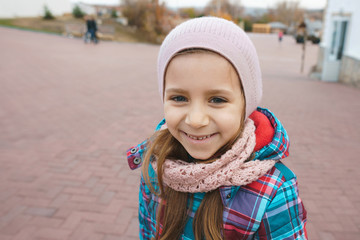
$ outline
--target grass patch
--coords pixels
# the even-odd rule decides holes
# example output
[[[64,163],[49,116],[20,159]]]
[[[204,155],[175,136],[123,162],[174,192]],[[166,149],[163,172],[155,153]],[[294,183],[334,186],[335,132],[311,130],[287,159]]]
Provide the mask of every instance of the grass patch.
[[[50,33],[61,34],[64,30],[63,24],[61,22],[52,20],[44,20],[41,18],[15,18],[13,19],[0,19],[0,26],[10,27],[22,30],[28,30],[40,32]]]
[[[13,23],[13,19],[0,19],[0,25],[3,26],[13,27],[14,26]]]

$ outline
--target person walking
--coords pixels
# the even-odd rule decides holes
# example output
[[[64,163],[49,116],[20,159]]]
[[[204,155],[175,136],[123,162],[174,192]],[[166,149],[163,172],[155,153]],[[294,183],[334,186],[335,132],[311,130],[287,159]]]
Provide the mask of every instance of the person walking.
[[[97,35],[97,25],[94,16],[89,16],[86,21],[87,31],[87,33],[85,33],[90,35],[90,41],[94,42],[95,44],[98,43]]]
[[[281,43],[283,38],[283,32],[284,31],[280,30],[278,32],[278,37],[279,43]]]

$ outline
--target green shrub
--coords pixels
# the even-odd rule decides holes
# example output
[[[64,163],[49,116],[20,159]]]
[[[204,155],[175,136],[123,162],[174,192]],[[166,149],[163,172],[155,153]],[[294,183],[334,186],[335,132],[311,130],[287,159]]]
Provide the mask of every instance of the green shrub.
[[[111,18],[117,18],[118,16],[117,11],[114,9],[112,9],[111,16]]]
[[[78,5],[74,5],[76,6],[74,7],[72,13],[75,18],[83,18],[85,14]]]
[[[47,20],[51,20],[55,18],[47,6],[45,4],[44,9],[44,14],[43,18]]]
[[[244,23],[244,30],[247,32],[251,32],[252,30],[252,22],[248,19],[243,19]]]

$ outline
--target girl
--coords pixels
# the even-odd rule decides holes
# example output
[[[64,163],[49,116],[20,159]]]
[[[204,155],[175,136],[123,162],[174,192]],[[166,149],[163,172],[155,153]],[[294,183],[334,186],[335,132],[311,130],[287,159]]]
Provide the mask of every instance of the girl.
[[[129,150],[127,155],[130,167],[134,169],[142,165],[142,174],[139,195],[140,199],[139,210],[140,234],[141,239],[278,239],[306,239],[306,212],[299,197],[296,176],[279,160],[288,156],[289,141],[285,130],[279,121],[269,110],[257,107],[262,95],[262,83],[259,63],[255,48],[245,33],[233,23],[223,19],[212,17],[204,17],[191,20],[181,24],[169,33],[161,46],[158,59],[158,80],[160,95],[163,101],[165,118],[158,126],[155,134],[148,140]]]

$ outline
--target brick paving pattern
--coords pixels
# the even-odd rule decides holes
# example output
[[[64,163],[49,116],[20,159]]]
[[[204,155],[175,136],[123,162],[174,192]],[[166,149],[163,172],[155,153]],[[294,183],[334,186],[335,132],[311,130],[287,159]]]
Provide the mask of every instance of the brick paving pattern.
[[[69,39],[54,35],[0,28],[0,240],[40,239],[111,240],[138,239],[137,212],[137,198],[140,171],[130,171],[125,157],[125,149],[149,136],[162,116],[161,104],[156,87],[156,59],[159,45],[102,42],[97,45],[85,44],[79,39]],[[279,45],[276,35],[251,35],[259,53],[263,71],[264,95],[262,106],[270,108],[281,120],[289,133],[291,141],[290,156],[284,161],[298,175],[301,196],[308,211],[308,232],[311,240],[358,239],[360,232],[360,173],[360,147],[360,108],[360,90],[339,84],[319,82],[300,73],[301,47],[289,36]],[[305,72],[316,62],[318,46],[308,44],[306,53]]]

